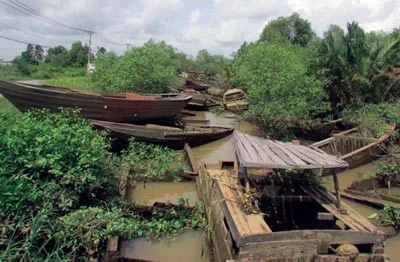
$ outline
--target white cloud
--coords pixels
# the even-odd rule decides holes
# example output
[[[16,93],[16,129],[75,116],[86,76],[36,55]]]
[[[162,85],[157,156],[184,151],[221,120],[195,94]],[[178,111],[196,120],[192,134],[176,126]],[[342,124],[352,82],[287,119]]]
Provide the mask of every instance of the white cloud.
[[[189,23],[192,24],[196,24],[200,16],[200,10],[196,10],[192,12],[191,13],[189,19]]]
[[[375,30],[381,30],[390,31],[393,27],[400,27],[400,1],[396,0],[286,0],[213,0],[195,1],[173,0],[139,0],[135,1],[117,0],[87,0],[83,1],[69,0],[25,0],[25,4],[58,21],[79,28],[89,29],[97,32],[93,37],[93,46],[104,46],[109,50],[114,50],[120,53],[126,49],[125,43],[139,45],[151,38],[158,40],[164,40],[183,51],[194,55],[201,49],[206,49],[212,53],[228,55],[237,50],[244,41],[252,41],[256,40],[267,22],[280,16],[287,16],[297,11],[302,17],[310,21],[314,30],[320,35],[333,23],[343,27],[350,21],[357,20],[366,31]],[[16,11],[2,4],[0,12],[0,36],[4,36],[48,46],[53,46],[61,44],[69,48],[72,43],[78,40],[87,43],[89,35],[46,23]],[[11,59],[25,50],[25,45],[5,40],[0,38],[0,58]],[[19,31],[8,28],[1,23],[5,23],[18,29]],[[111,42],[121,44],[115,46]]]

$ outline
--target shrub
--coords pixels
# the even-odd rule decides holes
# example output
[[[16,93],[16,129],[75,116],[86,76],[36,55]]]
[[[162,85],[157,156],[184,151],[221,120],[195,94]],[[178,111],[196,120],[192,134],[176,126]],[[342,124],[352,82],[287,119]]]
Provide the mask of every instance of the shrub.
[[[363,136],[368,137],[374,137],[379,138],[393,128],[393,125],[398,125],[400,122],[400,104],[396,102],[396,103],[368,104],[362,106],[355,109],[347,109],[342,112],[342,116],[345,123],[353,125],[356,125],[359,131]]]
[[[183,171],[182,165],[172,167],[172,162],[177,158],[177,153],[173,150],[166,147],[144,143],[137,142],[133,139],[131,139],[128,149],[122,152],[121,159],[121,170],[129,175],[133,180],[148,181],[162,181],[170,178],[177,179],[177,175]]]
[[[123,92],[127,91],[145,93],[160,93],[165,90],[176,71],[176,64],[170,53],[165,47],[165,44],[161,43],[157,44],[151,41],[142,46],[133,48],[118,58],[115,53],[107,53],[98,57],[95,61],[96,69],[92,75],[92,79],[95,86],[105,91]]]
[[[257,43],[244,47],[235,59],[234,64],[236,75],[232,80],[232,84],[246,89],[248,93],[250,102],[250,106],[246,116],[249,120],[263,127],[267,136],[278,138],[286,134],[294,127],[307,129],[321,121],[316,119],[319,115],[326,112],[329,108],[329,103],[324,101],[326,97],[323,88],[323,83],[313,77],[307,75],[307,70],[302,60],[302,53],[297,46]]]
[[[46,204],[52,211],[66,212],[78,207],[115,190],[116,181],[113,176],[113,171],[111,163],[112,154],[107,151],[109,144],[104,133],[93,132],[92,127],[87,120],[80,118],[76,112],[64,110],[59,114],[51,114],[46,110],[31,111],[18,118],[3,115],[0,120],[2,128],[0,128],[0,177],[4,182],[8,181],[7,185],[2,183],[3,187],[8,187],[3,193],[0,203],[2,216],[12,213],[21,212],[26,213],[27,206],[31,210],[39,210]],[[20,194],[23,188],[25,194]],[[11,185],[15,186],[13,191]]]

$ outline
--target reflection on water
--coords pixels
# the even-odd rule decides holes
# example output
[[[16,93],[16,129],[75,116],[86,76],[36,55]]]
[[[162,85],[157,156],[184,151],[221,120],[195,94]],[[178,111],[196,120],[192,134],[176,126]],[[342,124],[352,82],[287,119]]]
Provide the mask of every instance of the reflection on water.
[[[143,205],[152,206],[156,202],[169,202],[173,204],[177,204],[180,198],[187,200],[190,206],[194,206],[197,201],[198,203],[198,197],[196,189],[196,183],[194,182],[170,183],[172,182],[149,182],[145,183],[138,183],[134,189],[128,186],[126,195],[127,199],[139,205]]]
[[[202,262],[206,262],[210,261],[210,257],[205,239],[205,233],[193,230],[186,230],[185,232],[176,236],[172,239],[164,239],[157,241],[153,241],[142,238],[122,242],[120,250],[122,257],[140,259],[153,261],[172,262],[181,261]]]

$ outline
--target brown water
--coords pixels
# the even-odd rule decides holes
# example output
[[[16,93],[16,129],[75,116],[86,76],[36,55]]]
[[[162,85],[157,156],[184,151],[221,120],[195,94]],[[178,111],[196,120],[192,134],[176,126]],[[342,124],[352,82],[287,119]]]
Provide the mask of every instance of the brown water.
[[[200,231],[189,231],[177,236],[173,242],[166,240],[155,242],[148,241],[142,238],[123,242],[122,247],[123,254],[132,257],[157,261],[210,261],[210,255],[201,256],[204,250],[204,235]],[[181,197],[197,200],[196,189],[194,183],[175,184],[171,183],[147,183],[145,190],[140,183],[135,190],[128,191],[129,198],[137,203],[150,204],[156,201],[175,201]],[[197,161],[204,160],[208,163],[218,163],[219,160],[231,160],[235,159],[235,155],[232,136],[230,136],[198,147],[192,148]],[[246,121],[239,121],[233,118],[230,114],[226,115],[222,114],[217,116],[210,112],[196,112],[196,116],[190,117],[192,119],[209,119],[211,125],[230,127],[234,127],[238,131],[253,135],[260,135],[260,130]],[[338,174],[341,189],[349,186],[353,181],[364,177],[376,170],[378,161],[376,161],[354,169],[352,169]],[[400,262],[400,234],[386,240],[385,253],[395,262]],[[354,209],[365,217],[379,210],[350,200],[342,199]],[[329,189],[333,189],[332,177],[326,177],[326,183]]]
[[[182,261],[199,262],[206,262],[210,261],[210,253],[209,255],[205,239],[205,233],[200,231],[191,230],[187,230],[184,232],[176,236],[172,239],[164,239],[156,241],[148,240],[144,238],[139,238],[129,241],[122,242],[120,250],[122,257],[140,259],[153,261],[172,262]]]
[[[152,206],[156,202],[169,202],[173,204],[178,204],[180,199],[182,198],[188,202],[190,206],[194,206],[199,200],[196,189],[196,183],[194,182],[170,183],[172,182],[150,182],[146,183],[138,183],[134,189],[128,186],[126,195],[127,199],[139,205],[143,205]]]
[[[380,161],[378,160],[367,164],[353,169],[347,170],[343,172],[338,174],[339,184],[341,189],[347,188],[354,181],[368,177],[375,172]],[[400,233],[394,236],[389,238],[385,241],[385,253],[390,257],[392,262],[400,262]],[[342,200],[359,213],[363,216],[367,218],[370,214],[378,212],[380,210],[373,207],[350,200],[341,198]],[[378,224],[376,220],[368,219],[373,223],[379,227],[382,231],[387,232],[391,232],[393,228],[389,227],[383,227]],[[333,180],[331,176],[326,176],[326,184],[329,190],[333,191]]]
[[[163,239],[159,241],[150,241],[143,238],[139,238],[127,241],[123,241],[121,245],[121,253],[123,257],[141,259],[145,259],[153,261],[213,261],[212,257],[209,253],[205,243],[205,236],[204,232],[188,230],[177,236],[173,240]],[[150,182],[145,184],[141,183],[136,184],[135,188],[127,187],[127,198],[134,203],[145,205],[151,205],[155,202],[165,202],[178,203],[180,198],[187,199],[190,205],[194,205],[198,200],[195,182],[174,183],[166,182]],[[194,155],[198,161],[203,159],[208,162],[215,163],[222,159],[235,159],[234,147],[232,141],[233,135],[221,139],[198,147],[193,148]],[[189,119],[210,120],[210,125],[217,126],[232,127],[242,132],[255,135],[259,134],[259,130],[246,121],[238,121],[232,113],[224,113],[218,116],[210,112],[196,112],[196,116],[191,117]]]
[[[235,160],[235,154],[233,142],[233,135],[229,136],[224,138],[201,146],[193,148],[193,151],[197,161],[203,160],[208,163],[216,164],[220,160]],[[234,127],[238,131],[248,134],[253,135],[260,135],[261,131],[255,126],[244,120],[239,121],[233,117],[232,119],[233,113],[224,113],[218,116],[217,116],[211,112],[199,112],[194,116],[190,119],[196,119],[201,120],[210,119],[210,125],[228,127]]]

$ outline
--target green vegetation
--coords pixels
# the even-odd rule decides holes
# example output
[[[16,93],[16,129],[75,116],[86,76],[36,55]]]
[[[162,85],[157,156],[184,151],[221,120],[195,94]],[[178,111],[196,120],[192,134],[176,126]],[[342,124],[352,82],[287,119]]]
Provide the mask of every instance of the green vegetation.
[[[350,125],[354,125],[358,127],[360,134],[366,137],[373,137],[378,138],[387,133],[391,130],[393,130],[394,126],[400,124],[400,103],[396,102],[396,103],[367,104],[355,109],[347,109],[342,112],[344,122]]]
[[[0,95],[0,113],[18,113],[19,111],[4,97]]]
[[[259,41],[273,43],[285,43],[288,41],[293,44],[297,44],[301,46],[305,47],[314,36],[315,38],[315,34],[312,30],[310,22],[301,18],[298,13],[294,13],[289,17],[278,17],[277,19],[273,20],[265,26],[261,34]]]
[[[391,207],[387,206],[383,206],[385,207],[378,213],[374,213],[368,216],[368,218],[372,219],[376,219],[380,223],[385,226],[393,226],[396,230],[400,229],[400,209],[398,208]]]
[[[131,91],[145,93],[159,93],[164,92],[171,78],[176,71],[176,65],[174,59],[175,50],[163,43],[156,44],[152,41],[148,41],[144,46],[133,48],[121,56],[111,53],[103,54],[95,61],[96,69],[92,76],[94,85],[104,91],[115,91],[122,92]]]
[[[44,81],[44,84],[49,85],[59,86],[66,87],[71,87],[84,89],[93,90],[95,89],[92,82],[91,81],[90,77],[87,77],[83,76],[81,77],[64,77],[54,78],[47,80]]]
[[[249,97],[250,107],[246,115],[247,119],[260,125],[269,137],[281,137],[289,132],[291,128],[295,127],[306,128],[312,127],[318,115],[325,112],[329,109],[328,101],[324,101],[325,96],[323,88],[323,82],[312,76],[307,75],[307,69],[302,60],[302,54],[294,47],[287,45],[280,45],[261,42],[248,45],[234,58],[234,65],[236,76],[230,80],[234,85],[245,87]]]
[[[162,179],[167,173],[167,168],[175,152],[168,149],[143,145],[135,142],[127,151],[118,156],[108,151],[110,144],[105,132],[94,131],[88,121],[79,117],[76,111],[63,110],[58,114],[52,114],[45,110],[34,110],[21,115],[0,114],[0,222],[0,261],[63,261],[68,260],[87,261],[88,257],[101,257],[100,252],[109,237],[117,235],[125,237],[147,236],[157,238],[161,236],[177,233],[188,227],[196,228],[205,226],[203,207],[189,208],[183,205],[162,207],[147,210],[127,204],[118,198],[119,174],[125,173],[133,159],[144,159],[151,170],[143,166],[139,169],[132,170],[134,179],[143,180],[157,176],[157,169]]]
[[[121,162],[120,167],[124,174],[128,174],[129,177],[134,180],[149,181],[176,180],[180,178],[177,176],[183,172],[183,165],[172,167],[173,162],[177,157],[177,153],[174,151],[166,147],[137,142],[131,139],[129,144],[129,148],[121,153]]]
[[[386,107],[385,111],[395,109],[382,104],[395,104],[400,95],[400,32],[398,28],[389,33],[381,32],[366,32],[355,22],[351,22],[343,29],[336,25],[331,25],[321,37],[315,36],[311,23],[294,12],[291,16],[278,18],[269,22],[264,28],[258,40],[252,43],[244,42],[231,59],[218,55],[213,55],[203,48],[195,57],[190,57],[164,42],[157,42],[150,40],[142,46],[135,47],[120,55],[99,48],[96,54],[90,54],[96,67],[93,74],[84,78],[88,47],[80,42],[74,43],[69,50],[62,46],[51,47],[45,55],[41,47],[28,45],[26,51],[14,59],[13,66],[0,66],[0,78],[10,79],[27,78],[53,78],[45,83],[50,84],[106,91],[152,93],[166,92],[167,87],[181,88],[184,80],[179,76],[181,72],[196,71],[204,72],[199,77],[208,82],[221,88],[238,87],[248,92],[250,101],[250,109],[242,116],[263,128],[265,135],[272,138],[291,138],[293,130],[312,128],[324,121],[344,117],[357,119],[356,123],[362,130],[371,123],[376,130],[364,130],[366,134],[377,136],[386,130],[381,124],[388,121],[380,119],[379,107]],[[364,111],[372,113],[368,117],[359,114]]]

